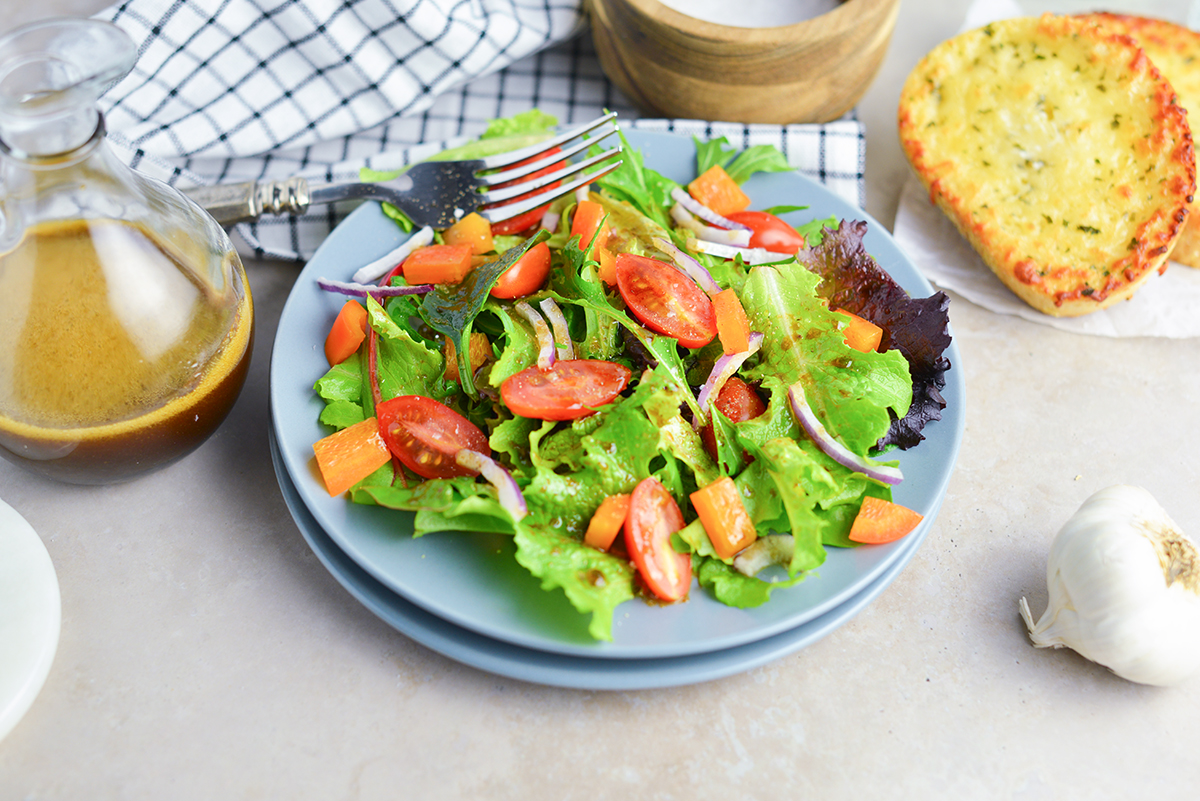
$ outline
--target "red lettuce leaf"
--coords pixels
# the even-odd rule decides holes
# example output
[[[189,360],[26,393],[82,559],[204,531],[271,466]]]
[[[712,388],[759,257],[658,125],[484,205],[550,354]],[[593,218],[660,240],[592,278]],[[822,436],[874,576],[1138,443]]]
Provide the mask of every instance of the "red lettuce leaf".
[[[837,231],[825,229],[821,245],[797,255],[798,260],[823,279],[817,289],[818,295],[826,299],[831,308],[849,311],[880,326],[884,330],[880,350],[898,349],[908,361],[913,382],[913,401],[904,419],[894,419],[888,433],[875,445],[879,451],[895,446],[903,449],[913,448],[923,440],[922,429],[928,422],[939,420],[946,403],[941,394],[950,362],[943,354],[950,343],[948,306],[949,298],[941,291],[925,298],[913,298],[891,278],[865,250],[862,242],[868,226],[865,221],[842,221]]]

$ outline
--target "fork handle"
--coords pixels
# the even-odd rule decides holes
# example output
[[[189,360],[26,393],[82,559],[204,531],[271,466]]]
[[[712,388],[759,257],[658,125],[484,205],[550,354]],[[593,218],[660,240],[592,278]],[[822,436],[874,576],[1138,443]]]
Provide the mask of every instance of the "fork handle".
[[[304,214],[312,199],[307,180],[301,177],[294,177],[281,181],[258,182],[254,181],[192,188],[183,192],[199,205],[222,226],[257,220],[262,214]]]

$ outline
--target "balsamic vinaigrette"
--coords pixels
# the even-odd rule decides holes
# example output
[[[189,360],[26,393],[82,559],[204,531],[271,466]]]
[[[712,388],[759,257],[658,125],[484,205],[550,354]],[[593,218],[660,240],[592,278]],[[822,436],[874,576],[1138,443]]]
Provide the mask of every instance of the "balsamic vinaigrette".
[[[103,483],[130,478],[178,459],[203,442],[224,419],[244,383],[251,348],[252,320],[249,291],[242,271],[234,272],[242,284],[215,288],[198,279],[141,227],[113,220],[75,220],[40,224],[27,230],[19,246],[0,257],[0,298],[27,297],[28,301],[9,305],[27,312],[0,318],[0,455],[54,478],[79,483]]]

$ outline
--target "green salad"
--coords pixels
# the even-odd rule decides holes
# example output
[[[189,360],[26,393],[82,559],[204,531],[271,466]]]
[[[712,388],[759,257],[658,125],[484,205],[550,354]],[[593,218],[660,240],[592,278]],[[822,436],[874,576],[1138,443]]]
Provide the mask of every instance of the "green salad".
[[[350,501],[413,513],[414,536],[466,530],[513,536],[517,561],[550,592],[560,592],[585,616],[594,638],[611,641],[614,610],[637,596],[660,603],[685,601],[690,590],[739,608],[761,605],[823,564],[827,550],[885,541],[892,535],[850,537],[868,507],[888,525],[892,487],[902,479],[889,451],[919,446],[923,425],[940,417],[949,334],[946,296],[911,299],[862,248],[867,223],[819,216],[821,211],[792,207],[720,213],[680,184],[648,168],[626,140],[621,165],[581,194],[558,199],[523,231],[497,226],[463,246],[461,232],[424,232],[430,244],[366,289],[332,280],[326,288],[358,296],[366,317],[362,341],[315,383],[329,437],[365,430],[375,454],[347,492]],[[696,175],[727,191],[759,172],[791,169],[773,146],[736,151],[723,139],[696,143]],[[556,121],[532,112],[496,122],[479,141],[444,154],[458,159],[518,146],[550,132]],[[466,273],[431,282],[450,260],[458,264],[464,246],[472,249]],[[872,346],[853,343],[848,330],[861,324],[876,334]]]

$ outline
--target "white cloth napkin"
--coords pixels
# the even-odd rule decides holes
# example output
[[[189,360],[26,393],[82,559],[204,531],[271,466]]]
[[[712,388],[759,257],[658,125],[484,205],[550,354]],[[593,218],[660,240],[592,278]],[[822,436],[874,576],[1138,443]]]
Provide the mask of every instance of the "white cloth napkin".
[[[953,292],[975,304],[1001,314],[1014,315],[1042,325],[1081,334],[1115,337],[1153,336],[1183,339],[1200,335],[1200,270],[1172,262],[1164,274],[1151,277],[1131,300],[1078,318],[1055,318],[1036,311],[1015,296],[996,277],[948,219],[932,203],[916,177],[910,176],[901,194],[893,232],[895,240],[928,279],[938,287]],[[1063,4],[1026,2],[1019,6],[1011,0],[976,0],[968,10],[964,31],[993,21],[1045,10],[1081,10]],[[1116,9],[1132,13],[1152,14],[1166,9],[1142,2],[1135,8]]]
[[[355,178],[363,166],[390,170],[482,133],[488,121],[536,107],[567,124],[587,121],[607,109],[618,111],[623,126],[728,138],[737,147],[769,142],[779,147],[795,168],[860,207],[864,191],[865,136],[854,115],[825,125],[757,125],[645,119],[604,77],[594,52],[579,0],[187,0],[128,0],[97,15],[124,28],[139,46],[139,60],[134,70],[101,98],[112,145],[137,170],[180,186],[303,176],[323,181]],[[266,218],[237,228],[254,256],[306,260],[352,205],[334,207],[314,207],[301,217]]]

